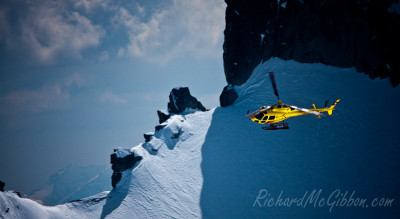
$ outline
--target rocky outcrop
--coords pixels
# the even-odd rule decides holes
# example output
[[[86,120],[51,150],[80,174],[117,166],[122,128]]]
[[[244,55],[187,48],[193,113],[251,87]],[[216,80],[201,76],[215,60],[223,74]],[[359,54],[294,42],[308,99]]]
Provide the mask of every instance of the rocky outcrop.
[[[152,138],[154,135],[154,133],[153,132],[149,132],[144,134],[145,142],[150,142]]]
[[[1,181],[0,182],[0,191],[3,192],[4,192],[5,183]]]
[[[191,95],[188,87],[176,87],[178,88],[173,88],[171,92],[170,92],[168,105],[168,112],[157,110],[157,114],[159,118],[159,123],[161,124],[163,123],[171,117],[171,114],[180,114],[187,110],[203,111],[207,111],[207,109],[203,106],[201,102]],[[156,126],[156,130],[157,132],[157,128]]]
[[[155,132],[157,132],[164,128],[165,126],[166,128],[166,123],[161,123],[163,124],[160,124],[156,126],[155,127]]]
[[[220,96],[220,103],[221,107],[225,107],[233,104],[234,102],[238,97],[238,95],[235,90],[233,86],[232,85],[229,85],[225,86],[221,95]]]
[[[159,122],[160,124],[164,122],[170,118],[170,115],[166,112],[159,110],[157,110],[157,114],[159,119]]]
[[[188,87],[178,87],[180,88],[175,88],[171,91],[169,96],[168,111],[171,114],[177,114],[181,113],[187,109],[191,109],[203,111],[206,111],[206,109],[196,98],[191,95]]]
[[[226,79],[229,85],[242,85],[250,76],[252,71],[260,62],[265,61],[273,57],[277,57],[287,60],[292,59],[300,62],[311,63],[315,62],[342,67],[355,67],[358,71],[367,73],[372,78],[379,77],[383,78],[390,77],[392,84],[396,87],[400,82],[400,58],[399,54],[400,48],[400,17],[398,10],[399,4],[398,0],[371,1],[367,0],[354,1],[340,0],[240,0],[225,0],[227,4],[226,15],[225,41],[223,47],[224,51],[223,56]]]
[[[122,176],[122,172],[131,168],[136,164],[136,162],[140,161],[142,158],[141,156],[135,156],[134,152],[131,151],[127,149],[120,148],[116,148],[112,154],[110,156],[110,162],[112,165],[112,170],[114,171],[111,178],[112,178],[112,187],[115,188],[118,182],[121,180]]]

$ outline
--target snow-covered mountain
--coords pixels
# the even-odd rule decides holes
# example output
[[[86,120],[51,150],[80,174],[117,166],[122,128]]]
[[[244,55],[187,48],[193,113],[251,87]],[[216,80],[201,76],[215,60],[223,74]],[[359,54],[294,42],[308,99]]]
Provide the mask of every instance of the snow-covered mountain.
[[[224,108],[218,107],[205,112],[193,111],[171,116],[148,142],[137,145],[131,149],[134,154],[143,158],[131,168],[122,172],[122,177],[115,189],[78,201],[52,207],[44,206],[28,199],[20,198],[12,192],[0,192],[0,218],[222,218],[400,218],[400,178],[398,174],[400,166],[399,154],[400,142],[400,117],[397,112],[400,105],[400,88],[391,88],[389,80],[373,80],[351,68],[340,68],[317,64],[306,64],[274,58],[259,65],[245,84],[233,88],[240,95],[233,105]],[[301,107],[311,107],[312,103],[322,105],[324,100],[342,98],[332,116],[327,116],[320,119],[310,115],[288,119],[290,130],[270,131],[261,130],[262,126],[246,119],[245,114],[262,106],[276,104],[267,73],[274,70],[282,102]]]

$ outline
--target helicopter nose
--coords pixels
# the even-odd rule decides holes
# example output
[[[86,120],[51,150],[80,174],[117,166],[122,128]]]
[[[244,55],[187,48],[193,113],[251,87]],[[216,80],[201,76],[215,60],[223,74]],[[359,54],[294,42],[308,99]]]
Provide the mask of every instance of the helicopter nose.
[[[250,120],[252,120],[252,116],[253,115],[249,114],[245,116],[247,117],[246,118]]]

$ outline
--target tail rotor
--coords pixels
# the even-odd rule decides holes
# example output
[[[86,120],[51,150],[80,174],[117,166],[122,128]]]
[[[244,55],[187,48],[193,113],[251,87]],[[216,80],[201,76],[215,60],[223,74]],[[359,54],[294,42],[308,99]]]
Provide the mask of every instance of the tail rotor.
[[[340,100],[341,99],[337,99],[328,109],[328,115],[332,115],[332,111],[333,111],[336,105]]]

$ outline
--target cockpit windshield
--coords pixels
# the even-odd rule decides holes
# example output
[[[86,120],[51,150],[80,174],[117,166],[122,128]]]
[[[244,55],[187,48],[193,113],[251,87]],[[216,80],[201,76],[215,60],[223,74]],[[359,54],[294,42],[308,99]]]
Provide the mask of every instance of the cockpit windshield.
[[[261,112],[257,112],[259,113],[256,113],[254,117],[259,120],[261,120],[263,118],[264,114]]]

